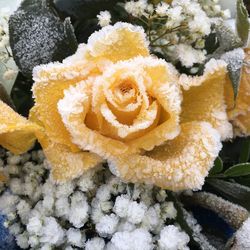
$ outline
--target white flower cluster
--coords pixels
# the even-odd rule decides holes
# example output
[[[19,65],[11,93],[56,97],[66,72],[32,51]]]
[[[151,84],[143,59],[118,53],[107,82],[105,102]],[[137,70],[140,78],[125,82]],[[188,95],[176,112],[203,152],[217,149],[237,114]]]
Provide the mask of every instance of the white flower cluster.
[[[22,248],[40,249],[44,250],[55,249],[62,249],[69,250],[79,248],[89,250],[149,250],[153,249],[166,250],[184,250],[188,249],[189,236],[180,229],[179,225],[175,223],[177,212],[172,201],[168,197],[166,191],[149,185],[137,185],[127,184],[112,175],[107,169],[101,168],[88,172],[78,179],[62,184],[55,184],[48,174],[49,165],[44,158],[42,151],[35,151],[19,156],[15,156],[8,152],[0,151],[0,171],[4,172],[9,179],[8,183],[0,189],[0,211],[8,216],[5,225],[16,238],[17,244]]]
[[[182,66],[189,68],[196,64],[201,64],[206,60],[205,39],[212,31],[212,24],[230,16],[227,10],[223,12],[217,0],[173,0],[170,5],[162,1],[155,5],[150,4],[147,0],[139,0],[126,2],[124,8],[129,14],[141,21],[147,32],[151,47],[153,51],[163,54],[166,58],[175,64],[181,62]]]
[[[220,3],[219,5],[219,0],[199,0],[199,2],[204,10],[208,15],[210,17],[222,17],[223,19],[227,19],[231,17],[230,9],[222,10]]]

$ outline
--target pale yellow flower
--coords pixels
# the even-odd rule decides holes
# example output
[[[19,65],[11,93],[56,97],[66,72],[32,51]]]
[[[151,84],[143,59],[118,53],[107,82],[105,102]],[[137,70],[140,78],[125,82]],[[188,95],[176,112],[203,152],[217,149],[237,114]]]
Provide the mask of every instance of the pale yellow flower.
[[[199,77],[189,77],[185,75],[179,75],[172,65],[163,60],[150,55],[144,29],[125,23],[118,23],[113,26],[108,26],[93,34],[86,45],[82,44],[74,55],[66,59],[61,63],[53,63],[36,67],[34,71],[34,78],[35,82],[33,89],[35,100],[35,105],[30,114],[30,119],[42,128],[36,134],[52,167],[53,176],[57,180],[67,180],[78,176],[88,169],[92,168],[102,160],[107,160],[111,171],[125,181],[151,183],[170,190],[195,189],[201,188],[206,176],[221,148],[221,140],[232,136],[232,129],[227,117],[224,99],[224,86],[226,79],[226,65],[221,61],[211,60],[206,66],[204,75]]]
[[[237,135],[249,136],[250,134],[250,49],[248,48],[249,49],[245,49],[245,64],[243,67],[241,75],[241,80],[240,82],[238,94],[236,99],[234,102],[234,98],[232,85],[229,79],[229,77],[225,87],[226,99],[227,100],[228,112],[229,119],[231,120],[234,125],[236,134]]]
[[[180,77],[171,65],[150,55],[143,30],[132,25],[119,23],[114,26],[109,26],[91,36],[87,45],[82,45],[74,56],[67,59],[61,64],[53,64],[36,67],[34,75],[36,83],[33,88],[36,101],[37,116],[45,128],[48,136],[52,143],[51,150],[44,150],[51,152],[50,155],[56,157],[54,144],[65,145],[72,151],[80,148],[85,153],[89,151],[109,161],[110,168],[115,174],[128,181],[153,183],[159,186],[175,190],[189,188],[200,188],[220,149],[220,134],[224,139],[231,136],[231,129],[225,110],[223,85],[225,81],[226,73],[225,66],[222,62],[212,61],[207,65],[206,73],[201,77],[190,78],[184,75]],[[58,173],[63,175],[64,171],[59,169]],[[59,159],[55,167],[61,164]],[[184,91],[182,97],[181,87]]]

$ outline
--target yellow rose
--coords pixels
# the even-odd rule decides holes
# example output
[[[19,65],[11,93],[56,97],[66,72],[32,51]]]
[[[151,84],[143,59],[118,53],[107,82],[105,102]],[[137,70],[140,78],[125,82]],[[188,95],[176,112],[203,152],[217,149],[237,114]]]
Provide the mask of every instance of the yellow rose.
[[[229,79],[229,77],[225,87],[226,97],[228,109],[228,114],[229,118],[232,122],[234,124],[236,135],[240,135],[249,136],[250,134],[250,49],[248,48],[246,49],[245,50],[245,65],[243,66],[239,88],[238,94],[236,99],[234,102],[234,97],[232,85]]]
[[[109,165],[115,174],[128,181],[153,183],[159,186],[175,190],[187,188],[197,188],[201,186],[221,147],[219,133],[225,138],[231,135],[231,127],[227,120],[225,109],[223,87],[226,75],[225,64],[215,61],[210,62],[205,73],[202,77],[194,77],[180,76],[171,65],[160,59],[150,56],[146,39],[142,29],[128,24],[119,23],[115,25],[106,27],[91,36],[87,45],[81,45],[75,55],[67,59],[61,64],[51,64],[37,67],[34,71],[35,84],[33,89],[36,103],[35,108],[36,117],[43,125],[52,146],[45,147],[45,152],[51,161],[56,161],[55,144],[68,146],[66,152],[71,155],[69,165],[75,165],[73,159],[75,153],[80,154],[91,152],[109,161]],[[66,172],[61,166],[62,158],[52,165],[58,169],[57,179]],[[182,97],[181,88],[185,89]],[[74,169],[78,168],[77,164]]]
[[[30,114],[30,119],[44,129],[35,132],[43,148],[46,155],[52,166],[52,173],[56,180],[67,180],[78,176],[84,171],[93,167],[104,159],[108,161],[112,172],[126,181],[150,183],[172,190],[193,189],[201,188],[206,176],[221,148],[221,139],[232,137],[232,130],[227,118],[224,96],[224,86],[226,79],[226,65],[221,61],[211,60],[206,66],[204,75],[199,77],[189,77],[185,75],[179,75],[172,65],[163,60],[150,55],[144,29],[125,23],[118,23],[113,26],[108,26],[93,34],[86,45],[82,44],[74,55],[66,59],[61,63],[53,63],[36,67],[34,71],[34,78],[35,82],[33,89],[35,100],[35,105]]]

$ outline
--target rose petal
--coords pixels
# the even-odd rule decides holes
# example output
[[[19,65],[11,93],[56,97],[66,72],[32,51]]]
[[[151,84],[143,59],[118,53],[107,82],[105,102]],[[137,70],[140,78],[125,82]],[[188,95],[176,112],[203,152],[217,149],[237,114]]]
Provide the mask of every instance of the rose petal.
[[[88,40],[86,58],[91,61],[92,60],[100,60],[105,59],[110,60],[113,62],[117,62],[121,60],[126,60],[140,55],[143,56],[148,56],[149,54],[148,44],[144,30],[141,27],[126,23],[118,22],[114,25],[107,26],[96,32],[92,34]]]
[[[72,152],[70,148],[66,146],[61,144],[55,143],[45,134],[44,130],[43,133],[35,133],[39,141],[43,148],[44,153],[46,157],[50,163],[52,168],[52,175],[55,181],[66,181],[71,180],[78,177],[89,169],[93,168],[103,161],[100,157],[95,154],[87,152]],[[44,125],[42,123],[37,116],[37,111],[35,107],[33,107],[30,112],[30,119],[42,126]]]
[[[226,80],[226,64],[222,61],[217,61],[213,59],[207,63],[204,74],[199,77],[189,77],[185,75],[182,75],[179,80],[182,85],[184,89],[183,96],[183,100],[181,118],[181,123],[193,121],[205,121],[211,123],[215,129],[219,131],[223,140],[227,139],[232,137],[232,127],[228,120],[226,109],[224,94],[224,87]]]
[[[59,181],[68,181],[78,177],[82,175],[86,171],[95,167],[103,160],[94,153],[86,152],[73,153],[70,149],[65,146],[61,144],[57,144],[49,142],[47,147],[44,147],[44,153],[46,157],[50,163],[52,167],[52,175],[54,180]]]
[[[220,142],[220,136],[217,130],[213,129],[209,123],[203,122],[189,122],[181,125],[181,134],[171,141],[167,141],[165,145],[157,147],[152,151],[143,156],[139,155],[131,155],[127,157],[122,156],[111,159],[109,165],[112,172],[126,181],[131,182],[140,182],[154,184],[165,189],[169,189],[174,191],[188,189],[200,189],[204,182],[204,180],[212,166],[222,146]]]
[[[36,139],[35,137],[35,133],[40,130],[39,126],[29,121],[17,113],[4,103],[0,100],[0,145],[6,148],[12,152],[16,154],[20,154],[25,152],[29,150],[33,145]]]
[[[87,127],[85,121],[87,113],[91,112],[90,107],[90,97],[88,94],[90,88],[89,85],[91,82],[82,82],[77,85],[68,89],[64,93],[64,98],[58,102],[58,108],[61,118],[69,131],[72,137],[72,141],[76,144],[83,150],[88,150],[97,154],[107,159],[110,155],[117,154],[121,154],[127,151],[128,147],[123,143],[114,139],[106,137],[102,135],[98,132]]]
[[[225,88],[226,101],[228,109],[228,114],[230,121],[231,119],[236,128],[236,134],[248,136],[250,135],[250,117],[249,119],[250,113],[250,66],[248,65],[244,65],[242,71],[241,80],[240,82],[239,89],[237,97],[236,102],[234,101],[234,97],[232,85],[230,79],[228,78],[226,83]],[[246,63],[250,64],[250,49],[245,49],[245,59]]]
[[[80,66],[85,72],[70,79],[67,77],[63,77],[67,74],[73,74],[73,72],[81,73],[81,69],[79,69],[77,63],[76,65],[68,63],[66,64],[51,64],[43,66],[38,66],[35,71],[36,72],[34,78],[36,82],[33,87],[33,92],[35,99],[35,105],[39,118],[43,124],[47,134],[53,142],[65,145],[71,148],[71,150],[75,152],[79,151],[78,147],[71,142],[70,135],[66,129],[62,121],[57,109],[57,104],[60,99],[64,97],[64,90],[77,83],[81,80],[86,78],[90,74],[94,74],[95,68],[87,64],[83,64]]]

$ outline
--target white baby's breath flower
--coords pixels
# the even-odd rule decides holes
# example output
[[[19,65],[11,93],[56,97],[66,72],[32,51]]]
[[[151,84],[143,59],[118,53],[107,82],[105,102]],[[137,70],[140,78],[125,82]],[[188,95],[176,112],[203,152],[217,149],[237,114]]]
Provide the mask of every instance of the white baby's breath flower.
[[[55,212],[56,216],[61,217],[68,218],[69,212],[70,210],[69,201],[67,197],[60,197],[60,198],[56,200],[55,205]]]
[[[87,241],[85,245],[85,250],[103,250],[105,246],[105,242],[102,238],[96,237],[92,238],[92,239]]]
[[[146,14],[145,11],[147,9],[148,5],[147,0],[139,0],[137,1],[129,1],[125,3],[125,10],[130,14],[135,17],[141,17],[141,16]]]
[[[41,235],[40,242],[44,243],[48,243],[54,245],[59,245],[65,241],[65,233],[54,217],[48,217],[44,219],[44,225],[41,231]]]
[[[87,200],[84,194],[78,191],[73,194],[71,198],[71,204],[69,214],[69,222],[73,224],[75,226],[73,227],[79,228],[83,226],[86,222],[88,219],[89,206],[88,205]]]
[[[27,227],[27,231],[30,233],[28,234],[40,235],[42,227],[42,222],[40,218],[36,216],[32,217],[31,217],[28,222]]]
[[[120,196],[118,196],[115,201],[114,208],[113,206],[113,210],[119,217],[123,218],[127,216],[128,210],[130,204],[130,200],[128,196],[124,195]]]
[[[134,224],[137,224],[141,222],[144,216],[147,209],[147,207],[142,203],[138,203],[135,201],[134,201],[129,204],[127,215],[128,217],[128,221]]]
[[[222,16],[224,19],[228,19],[231,18],[231,13],[229,9],[225,9],[227,10],[222,11]]]
[[[28,233],[26,232],[23,233],[16,236],[16,240],[17,244],[20,248],[25,249],[29,248],[28,237]]]
[[[163,2],[161,3],[159,3],[156,8],[155,10],[158,15],[161,16],[161,17],[166,15],[167,13],[167,9],[168,11],[169,5],[167,3]]]
[[[141,249],[146,250],[153,250],[152,237],[149,232],[143,229],[137,229],[131,232],[119,232],[115,233],[111,240],[111,241],[107,248],[109,250],[137,250]]]
[[[98,24],[102,27],[104,27],[110,24],[111,22],[111,15],[109,11],[101,11],[97,16],[98,20]]]
[[[206,57],[203,51],[192,48],[192,46],[184,44],[178,44],[180,45],[176,45],[176,50],[177,58],[179,59],[183,66],[189,68],[193,66],[193,64],[198,63],[203,63]]]
[[[158,240],[159,248],[161,250],[179,250],[190,249],[187,247],[187,243],[189,242],[189,236],[185,233],[180,231],[176,226],[171,225],[164,227],[160,234],[160,239]]]
[[[73,228],[70,228],[66,233],[68,241],[68,243],[69,243],[74,246],[79,247],[80,247],[80,248],[84,246],[85,239],[85,235],[82,234],[81,231]]]
[[[114,214],[109,214],[111,215],[106,215],[101,218],[99,222],[99,223],[96,224],[96,229],[100,236],[104,237],[108,237],[114,234],[116,230],[119,220],[117,216]]]
[[[29,223],[28,222],[29,217],[31,208],[30,204],[29,204],[24,200],[20,200],[20,201],[17,206],[17,212],[20,217],[22,222],[25,224]]]

